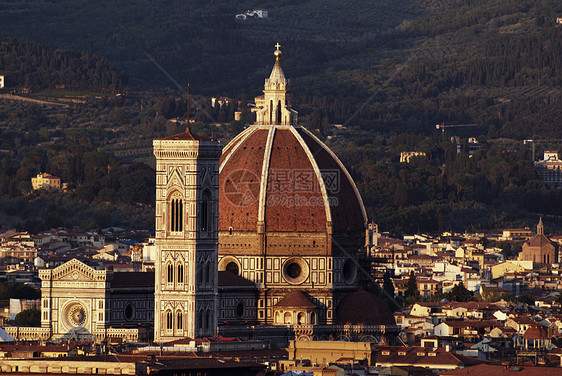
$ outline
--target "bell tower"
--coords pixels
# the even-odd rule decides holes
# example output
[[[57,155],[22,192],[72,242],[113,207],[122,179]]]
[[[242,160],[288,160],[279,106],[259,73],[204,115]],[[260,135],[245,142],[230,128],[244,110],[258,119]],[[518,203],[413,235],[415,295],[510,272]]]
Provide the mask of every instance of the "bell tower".
[[[155,297],[154,338],[156,342],[163,342],[186,337],[192,338],[215,335],[217,326],[217,310],[218,214],[219,159],[223,147],[215,140],[191,133],[188,127],[183,133],[160,140],[153,140],[153,149],[156,160],[156,194],[155,243],[157,251],[155,265]]]

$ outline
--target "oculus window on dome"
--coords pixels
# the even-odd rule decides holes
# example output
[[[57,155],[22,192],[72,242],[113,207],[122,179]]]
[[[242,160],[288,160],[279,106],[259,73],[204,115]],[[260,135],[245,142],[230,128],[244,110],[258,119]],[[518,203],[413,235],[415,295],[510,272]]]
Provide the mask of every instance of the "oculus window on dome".
[[[294,257],[289,259],[284,263],[283,268],[283,276],[286,281],[291,284],[301,284],[307,280],[309,275],[309,267],[307,262],[302,258],[298,257]]]

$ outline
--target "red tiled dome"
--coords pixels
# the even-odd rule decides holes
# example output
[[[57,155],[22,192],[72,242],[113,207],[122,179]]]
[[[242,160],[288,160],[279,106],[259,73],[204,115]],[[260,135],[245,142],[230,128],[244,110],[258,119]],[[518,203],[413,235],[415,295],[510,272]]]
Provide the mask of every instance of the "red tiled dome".
[[[357,325],[388,325],[395,324],[393,314],[387,305],[382,299],[370,292],[360,289],[345,297],[340,304],[337,311],[337,318],[336,323],[340,325],[350,324]]]
[[[317,305],[306,295],[300,291],[292,291],[284,297],[275,305],[277,308],[284,307],[290,307],[308,309],[316,309]]]
[[[252,126],[245,130],[226,146],[221,157],[219,195],[219,231],[253,232],[257,231],[259,221],[264,223],[266,232],[326,232],[331,227],[332,232],[365,231],[366,215],[362,200],[352,179],[343,165],[328,147],[305,128],[298,126]]]

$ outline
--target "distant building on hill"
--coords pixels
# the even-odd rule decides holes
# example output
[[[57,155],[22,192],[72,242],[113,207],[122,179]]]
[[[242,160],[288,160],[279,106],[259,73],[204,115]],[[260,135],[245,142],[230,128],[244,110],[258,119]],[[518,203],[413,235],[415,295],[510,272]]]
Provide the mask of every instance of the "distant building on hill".
[[[238,14],[234,17],[238,20],[246,20],[249,18],[255,18],[253,19],[262,18],[268,18],[268,12],[267,10],[259,9],[255,9],[253,10],[247,10],[246,12]]]
[[[403,151],[405,152],[401,152],[400,158],[400,162],[403,163],[410,163],[410,161],[412,157],[426,157],[426,153],[425,152],[407,151]]]
[[[0,88],[4,88],[5,84],[4,77],[3,75],[0,75]]]
[[[514,228],[504,229],[500,238],[500,240],[511,240],[525,238],[523,239],[528,239],[530,238],[532,234],[531,230],[527,227],[523,228]]]
[[[535,163],[535,167],[540,178],[542,180],[551,188],[562,188],[562,160],[560,160],[558,156],[558,152],[554,151],[545,151],[544,154],[543,160],[537,161]]]
[[[527,242],[524,243],[522,247],[522,251],[519,255],[519,261],[530,261],[547,264],[558,263],[558,245],[553,242],[547,237],[544,234],[544,227],[541,218],[537,226],[537,234]]]
[[[32,178],[32,186],[33,190],[43,189],[52,190],[57,190],[61,188],[61,180],[60,178],[47,173],[39,173],[36,177]]]

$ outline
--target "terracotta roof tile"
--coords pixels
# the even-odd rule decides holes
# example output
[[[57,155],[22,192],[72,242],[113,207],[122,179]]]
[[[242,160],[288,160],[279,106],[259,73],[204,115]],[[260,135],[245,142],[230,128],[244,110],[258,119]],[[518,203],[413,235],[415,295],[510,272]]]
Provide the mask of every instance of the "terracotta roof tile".
[[[530,366],[531,365],[517,366],[510,366],[486,364],[480,364],[465,368],[446,371],[439,374],[445,376],[464,376],[475,375],[498,376],[532,376],[539,375],[562,376],[562,368],[556,367]]]
[[[529,239],[528,245],[532,247],[541,247],[545,245],[552,244],[552,242],[543,234],[538,234],[530,240]]]
[[[546,329],[542,327],[530,327],[525,331],[524,335],[523,335],[525,339],[545,339],[549,337]]]
[[[266,187],[265,218],[266,232],[326,232],[326,210],[330,211],[332,219],[333,232],[364,231],[365,221],[361,198],[355,191],[353,181],[349,179],[344,167],[322,144],[301,127],[290,128],[284,127],[275,128],[267,173],[267,184],[261,186],[262,172],[269,128],[250,127],[225,147],[221,159],[222,164],[228,159],[221,169],[220,178],[220,210],[219,227],[221,231],[229,231],[230,226],[235,231],[256,231],[258,215],[260,190]],[[318,173],[314,168],[316,163],[328,197],[324,197],[320,188]],[[298,142],[300,136],[305,143]]]
[[[307,295],[300,291],[292,291],[286,295],[280,300],[278,302],[275,306],[278,307],[290,307],[309,308],[313,309],[318,307]]]
[[[211,141],[215,139],[205,136],[194,133],[192,133],[189,127],[187,127],[185,132],[171,136],[164,138],[164,140],[182,140],[203,141]]]

